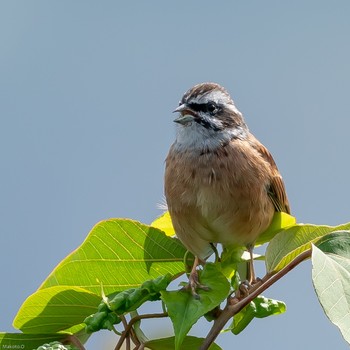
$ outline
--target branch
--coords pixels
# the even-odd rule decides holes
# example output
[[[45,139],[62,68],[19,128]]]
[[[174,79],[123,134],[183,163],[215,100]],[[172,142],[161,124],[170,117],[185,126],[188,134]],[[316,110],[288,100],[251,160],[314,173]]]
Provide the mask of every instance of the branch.
[[[83,345],[77,337],[73,335],[67,335],[67,337],[63,343],[67,343],[73,345],[80,350],[85,350],[85,349]]]
[[[166,312],[162,313],[150,314],[138,315],[136,316],[131,319],[127,325],[125,325],[125,329],[120,337],[120,338],[114,350],[118,350],[122,348],[121,347],[124,341],[128,335],[131,331],[134,324],[139,321],[143,319],[157,318],[168,317],[168,313]]]
[[[130,350],[130,336],[129,332],[126,332],[124,331],[126,338],[125,337],[126,343],[126,350]],[[122,321],[123,325],[125,329],[127,328],[128,324],[124,315],[121,315],[120,318]]]
[[[208,350],[210,346],[215,340],[229,319],[239,312],[254,299],[263,292],[276,282],[295,267],[303,261],[311,256],[311,249],[304,252],[298,256],[282,269],[274,274],[272,273],[266,274],[262,280],[251,288],[248,296],[240,300],[236,297],[229,298],[227,304],[218,317],[215,321],[208,335],[201,346],[199,350]]]

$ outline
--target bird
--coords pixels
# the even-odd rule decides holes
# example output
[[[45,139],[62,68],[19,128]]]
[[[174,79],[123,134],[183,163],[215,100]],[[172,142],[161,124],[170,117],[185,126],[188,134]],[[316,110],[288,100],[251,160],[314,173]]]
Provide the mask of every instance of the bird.
[[[198,296],[196,290],[201,287],[198,276],[198,265],[204,263],[215,250],[215,245],[220,244],[224,247],[245,247],[250,255],[250,275],[249,282],[254,283],[256,279],[253,264],[253,254],[254,242],[270,225],[275,212],[291,213],[283,179],[269,150],[250,132],[242,114],[225,88],[216,83],[207,82],[195,85],[185,93],[174,111],[178,115],[174,121],[176,125],[176,136],[165,160],[164,194],[171,219],[176,235],[183,244],[195,257],[194,264],[189,277],[189,285],[194,296]]]

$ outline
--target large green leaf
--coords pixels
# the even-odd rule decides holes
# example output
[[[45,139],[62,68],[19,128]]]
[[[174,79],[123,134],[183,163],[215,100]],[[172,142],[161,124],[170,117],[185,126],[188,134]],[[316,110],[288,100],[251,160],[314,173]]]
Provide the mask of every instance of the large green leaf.
[[[350,230],[350,223],[337,226],[314,225],[310,224],[299,224],[290,227],[278,233],[270,242],[266,250],[265,258],[266,266],[268,272],[279,271],[299,255],[303,252],[311,248],[311,244],[317,241],[325,235],[335,231],[344,230]]]
[[[258,237],[255,243],[255,246],[258,246],[268,242],[279,232],[283,230],[296,224],[296,220],[295,217],[283,212],[275,212],[274,216],[271,223],[267,229]]]
[[[326,235],[321,238],[315,245],[321,250],[325,253],[330,253],[344,257],[350,259],[350,230],[343,230],[341,231],[336,231],[332,233]]]
[[[147,349],[156,350],[174,350],[175,342],[175,337],[167,337],[169,338],[165,338],[157,339],[146,342],[145,346]],[[185,337],[182,344],[179,350],[199,349],[204,340],[203,338],[199,338],[192,336],[189,336]],[[213,343],[209,348],[209,350],[221,350],[221,349],[217,344]]]
[[[186,251],[182,244],[177,239],[168,237],[158,229],[127,219],[110,219],[99,223],[93,228],[82,245],[61,262],[52,272],[42,285],[41,289],[59,285],[78,286],[100,295],[102,283],[105,294],[110,294],[114,292],[140,286],[144,281],[170,273],[173,277],[184,272],[183,257]]]
[[[312,247],[312,266],[313,264],[312,275],[313,283],[319,300],[326,314],[332,323],[334,323],[340,330],[345,340],[350,344],[350,258],[331,253],[325,253],[315,246]],[[347,248],[346,248],[348,256],[350,248],[350,243],[348,239]]]
[[[100,296],[78,287],[56,286],[39,290],[27,298],[21,307],[16,316],[13,323],[14,327],[25,333],[31,333],[35,334],[46,333],[52,333],[61,331],[82,323],[87,316],[94,313],[101,300]]]
[[[286,228],[295,225],[296,221],[295,217],[283,212],[276,212],[270,225],[258,238],[255,243],[256,246],[261,245],[271,240],[277,233]],[[159,229],[166,233],[166,235],[171,236],[175,236],[175,231],[173,227],[170,215],[168,211],[164,213],[152,222],[151,226]]]
[[[200,298],[196,299],[189,291],[162,291],[161,293],[163,301],[165,302],[168,313],[172,321],[175,333],[175,350],[181,349],[181,345],[187,334],[193,325],[199,318],[219,305],[228,295],[230,288],[230,284],[226,278],[213,263],[207,263],[199,274],[200,283],[209,288],[207,291],[199,289],[198,292]]]
[[[10,333],[0,333],[0,348],[5,350],[6,349],[34,349],[45,343],[56,341],[62,341],[66,339],[67,335],[65,334],[32,334]]]
[[[152,222],[151,226],[159,229],[166,233],[167,236],[173,236],[175,235],[175,231],[173,227],[170,215],[171,214],[167,211],[164,213],[155,220]]]

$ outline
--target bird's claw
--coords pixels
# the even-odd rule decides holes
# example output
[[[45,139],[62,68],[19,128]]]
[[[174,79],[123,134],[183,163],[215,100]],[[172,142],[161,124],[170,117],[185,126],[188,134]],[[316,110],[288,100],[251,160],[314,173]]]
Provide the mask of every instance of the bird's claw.
[[[253,282],[246,280],[241,283],[238,288],[238,289],[235,294],[238,299],[242,299],[246,297],[250,294],[252,288],[257,286],[255,285],[259,284],[259,286],[262,282],[263,281],[259,278],[256,278]]]
[[[200,283],[199,280],[198,271],[196,270],[192,270],[189,276],[189,283],[180,290],[190,291],[192,295],[195,299],[199,300],[200,298],[199,293],[198,295],[197,290],[201,289],[199,290],[209,291],[210,289],[209,287]]]
[[[249,291],[251,288],[252,287],[249,281],[243,281],[239,286],[237,291],[236,292],[236,296],[238,299],[242,299],[248,296],[249,295]]]

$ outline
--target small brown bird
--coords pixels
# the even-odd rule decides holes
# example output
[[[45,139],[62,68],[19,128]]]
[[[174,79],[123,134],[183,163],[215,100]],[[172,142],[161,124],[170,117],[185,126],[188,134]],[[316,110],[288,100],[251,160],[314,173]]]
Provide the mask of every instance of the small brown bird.
[[[203,83],[194,86],[185,93],[175,111],[180,115],[174,120],[177,124],[176,140],[171,147],[166,159],[165,182],[165,196],[175,232],[186,248],[197,257],[189,279],[193,294],[199,285],[196,268],[201,260],[207,259],[213,252],[213,244],[220,243],[224,246],[240,245],[246,246],[251,256],[251,280],[255,281],[252,253],[255,240],[270,224],[275,211],[290,213],[290,209],[283,180],[270,153],[250,132],[242,116],[227,91],[217,83]]]

